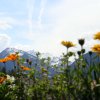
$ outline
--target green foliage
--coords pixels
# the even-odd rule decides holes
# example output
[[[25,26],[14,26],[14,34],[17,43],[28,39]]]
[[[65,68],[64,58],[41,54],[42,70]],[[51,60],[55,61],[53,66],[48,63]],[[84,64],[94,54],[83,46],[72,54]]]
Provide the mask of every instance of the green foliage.
[[[12,83],[11,83],[8,81],[4,81],[4,82],[0,84],[0,100],[100,100],[100,67],[99,63],[95,63],[94,65],[92,61],[88,62],[85,58],[84,60],[83,54],[85,51],[82,46],[82,50],[79,50],[82,52],[78,52],[78,59],[75,59],[75,66],[73,67],[69,65],[69,58],[73,56],[75,57],[76,56],[74,52],[68,52],[67,50],[67,54],[63,54],[62,59],[61,57],[60,65],[57,65],[56,63],[53,65],[51,65],[51,59],[50,57],[46,58],[40,58],[41,54],[39,53],[36,54],[38,58],[38,64],[34,67],[35,66],[30,66],[29,62],[28,58],[27,60],[23,58],[19,58],[18,61],[17,69],[13,71],[15,73],[10,75],[14,75],[15,79],[16,80]],[[25,61],[29,64],[28,68],[29,67],[31,67],[31,70],[26,71],[21,69],[19,65],[23,65]],[[50,69],[54,69],[55,73],[56,74],[52,75],[51,76]],[[7,74],[1,73],[0,74],[0,79]],[[93,59],[95,59],[99,56],[97,56]]]

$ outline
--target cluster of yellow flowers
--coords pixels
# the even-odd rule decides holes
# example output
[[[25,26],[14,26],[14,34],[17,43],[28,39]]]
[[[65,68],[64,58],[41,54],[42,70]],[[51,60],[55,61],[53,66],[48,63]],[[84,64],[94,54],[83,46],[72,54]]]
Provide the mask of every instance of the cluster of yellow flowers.
[[[93,51],[97,53],[100,54],[100,44],[96,44],[91,48],[92,50]],[[99,32],[94,35],[94,40],[100,40],[100,32]]]
[[[76,45],[69,41],[62,41],[61,44],[66,47],[67,47],[67,49],[71,47],[74,47]],[[99,54],[100,54],[100,44],[97,44],[95,45],[91,48],[93,52],[95,52]],[[94,35],[94,40],[100,40],[100,32],[99,32]],[[82,46],[84,43],[84,39],[80,39],[79,42],[80,45]]]
[[[18,54],[17,53],[15,54],[11,54],[4,58],[0,59],[0,62],[5,63],[8,61],[14,61],[18,58]]]
[[[0,59],[1,64],[2,63],[6,63],[8,61],[14,61],[18,59],[19,57],[18,53],[14,53],[16,54],[11,54],[4,58]],[[20,66],[20,67],[23,71],[27,71],[32,69],[25,66]],[[6,78],[4,77],[1,79],[4,80]]]

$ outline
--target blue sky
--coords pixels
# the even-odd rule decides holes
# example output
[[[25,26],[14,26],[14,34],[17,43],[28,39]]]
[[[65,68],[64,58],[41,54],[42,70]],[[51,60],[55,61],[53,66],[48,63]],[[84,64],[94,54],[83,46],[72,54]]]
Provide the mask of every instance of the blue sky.
[[[19,48],[23,50],[33,50],[42,52],[46,52],[50,53],[54,55],[60,55],[61,53],[66,51],[64,47],[61,45],[61,41],[64,40],[69,40],[77,44],[77,39],[80,38],[84,38],[86,39],[86,43],[85,47],[86,47],[88,51],[90,47],[97,42],[92,39],[93,35],[94,34],[99,31],[100,31],[100,0],[0,0],[0,51],[1,51],[7,47],[12,47]],[[73,50],[78,50],[80,46],[76,46]]]

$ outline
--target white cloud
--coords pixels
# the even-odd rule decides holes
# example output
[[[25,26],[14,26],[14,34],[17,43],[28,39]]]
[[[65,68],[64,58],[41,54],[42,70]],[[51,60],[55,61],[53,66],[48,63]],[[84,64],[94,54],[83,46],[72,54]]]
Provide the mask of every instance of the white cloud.
[[[4,19],[0,19],[0,29],[4,30],[9,29],[13,28],[12,27],[12,26],[9,21],[10,20]]]
[[[9,16],[5,15],[7,14],[3,15],[3,13],[1,18],[0,16],[0,29],[5,30],[3,31],[10,29],[11,29],[15,26],[14,25],[26,26],[24,25],[27,24],[27,21],[23,20],[25,21],[21,20],[19,20],[13,17]]]
[[[11,40],[11,38],[6,34],[0,34],[0,51],[1,51],[6,48],[10,46]]]

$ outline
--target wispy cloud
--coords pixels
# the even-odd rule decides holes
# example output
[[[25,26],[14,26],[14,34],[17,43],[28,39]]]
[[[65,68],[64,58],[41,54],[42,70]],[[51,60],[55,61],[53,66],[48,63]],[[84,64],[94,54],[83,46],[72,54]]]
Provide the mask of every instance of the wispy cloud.
[[[23,4],[19,1],[18,1],[22,6],[24,10],[18,11],[15,15],[11,12],[6,9],[3,13],[3,9],[2,12],[0,14],[0,31],[1,29],[5,31],[7,29],[11,29],[6,32],[9,33],[13,34],[14,31],[14,35],[12,35],[12,37],[16,37],[19,35],[20,38],[18,42],[20,43],[18,44],[16,44],[18,48],[32,48],[41,52],[47,52],[51,53],[55,55],[59,55],[66,50],[60,43],[63,40],[70,40],[76,43],[76,45],[78,41],[76,40],[79,38],[86,38],[86,44],[90,45],[89,46],[94,44],[94,42],[92,38],[93,34],[100,30],[100,24],[99,26],[100,19],[100,15],[99,11],[100,7],[100,1],[98,0],[53,0],[26,0],[27,2],[26,7],[25,4],[24,2]],[[21,44],[25,44],[26,43],[24,40],[28,41],[29,45],[21,45],[20,42],[24,42]],[[79,45],[78,48],[76,47],[75,49],[80,49]],[[7,18],[9,14],[9,16],[11,17]],[[10,9],[8,10],[12,10],[14,9]],[[15,2],[13,0],[11,1]],[[7,12],[6,14],[4,13]],[[2,19],[1,17],[2,14]],[[26,13],[27,11],[27,15]]]
[[[40,8],[41,8],[39,13],[38,20],[38,22],[39,28],[35,29],[34,34],[32,30],[31,32],[31,36],[29,36],[29,39],[31,39],[33,44],[33,41],[36,41],[34,42],[34,46],[33,48],[41,51],[42,52],[49,52],[55,55],[59,55],[66,50],[64,48],[61,44],[60,46],[60,44],[62,40],[70,40],[76,43],[78,38],[86,38],[86,41],[90,40],[90,34],[91,36],[91,44],[94,43],[92,39],[92,35],[100,29],[99,27],[100,15],[98,12],[100,10],[98,10],[100,3],[98,2],[97,1],[94,5],[94,2],[89,0],[88,2],[85,0],[84,2],[79,0],[74,1],[75,0],[70,1],[71,0],[63,0],[58,3],[59,2],[55,2],[55,5],[52,5],[46,6],[47,2],[48,4],[49,2],[45,0],[41,0]],[[42,18],[45,17],[47,22],[42,24]],[[45,30],[41,30],[42,26],[44,29]],[[76,47],[75,49],[79,49],[79,46],[78,48]],[[31,26],[31,29],[30,30],[33,28]],[[74,2],[73,4],[72,1]],[[29,25],[32,26],[31,24]],[[35,8],[34,9],[35,11]]]
[[[0,18],[0,29],[4,30],[4,31],[9,29],[13,29],[15,25],[16,26],[23,26],[27,25],[27,24],[26,20],[22,20],[15,18],[11,16],[8,16],[5,12],[4,16],[3,13]],[[15,28],[15,30],[16,30],[16,29]]]
[[[46,3],[47,0],[41,0],[41,4],[40,7],[41,5],[39,14],[38,19],[38,23],[40,30],[42,27],[42,16],[43,16]]]
[[[27,0],[27,4],[28,12],[28,20],[29,32],[29,33],[27,34],[32,35],[33,31],[32,32],[33,28],[33,21],[32,23],[33,19],[32,20],[33,15],[34,5],[35,0]]]

